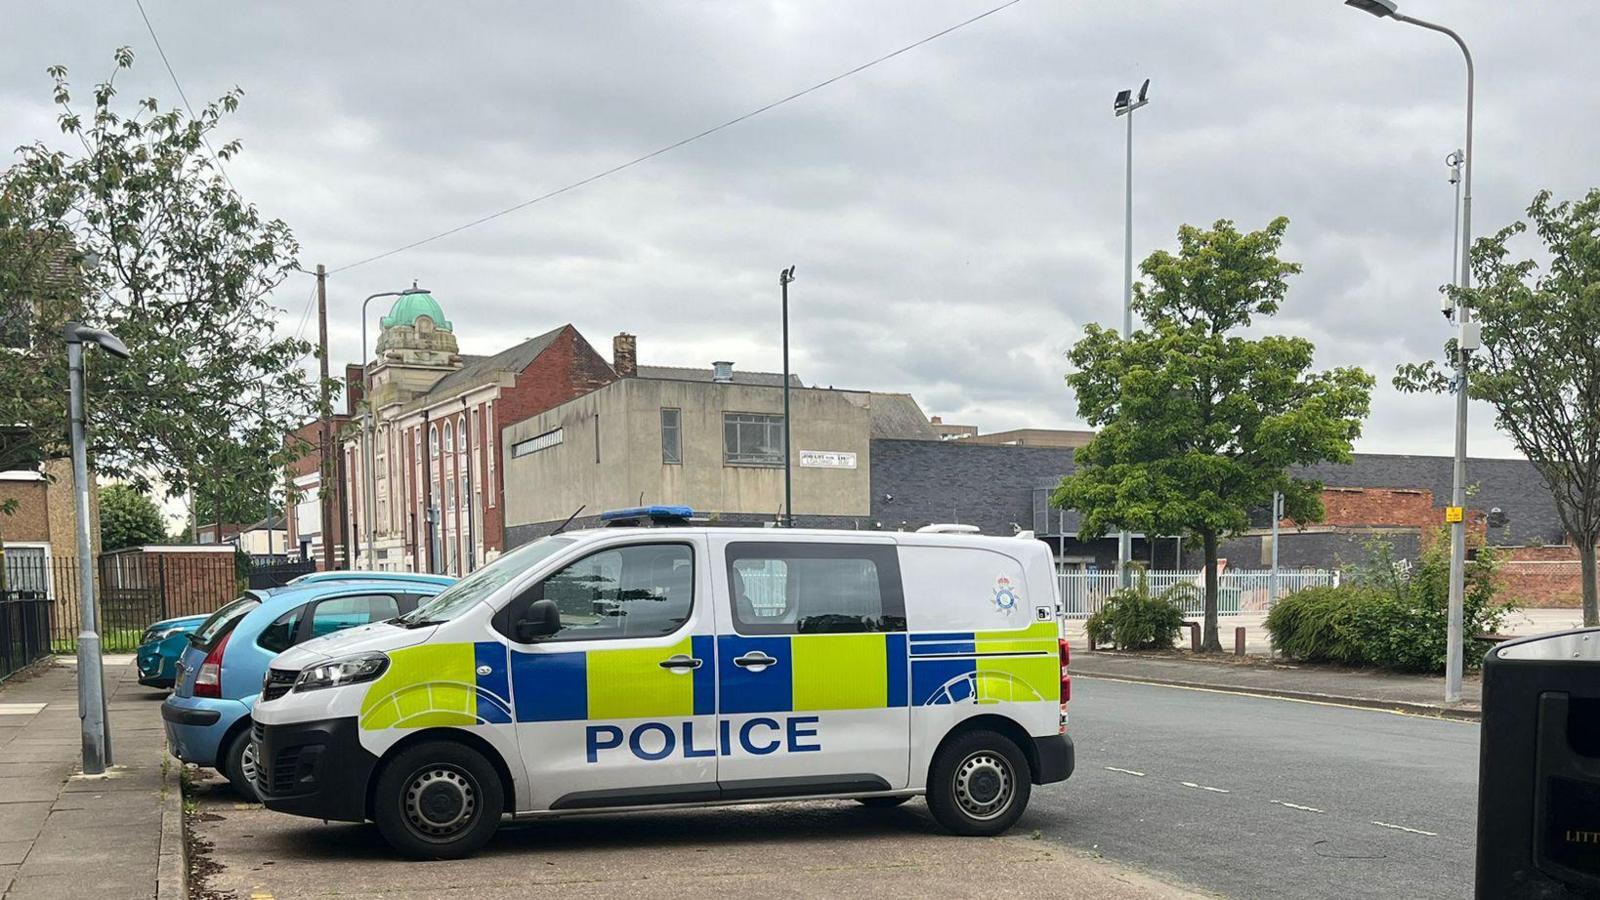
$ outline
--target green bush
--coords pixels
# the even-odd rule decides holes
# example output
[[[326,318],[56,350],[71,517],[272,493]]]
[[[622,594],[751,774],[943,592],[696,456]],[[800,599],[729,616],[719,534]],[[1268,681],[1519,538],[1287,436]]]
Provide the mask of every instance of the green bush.
[[[1443,673],[1447,649],[1449,540],[1436,534],[1415,565],[1396,559],[1389,544],[1373,545],[1373,562],[1352,574],[1351,584],[1338,587],[1305,589],[1279,601],[1269,613],[1266,623],[1277,647],[1291,658],[1304,661],[1376,666],[1410,672]],[[1466,636],[1497,630],[1512,606],[1496,603],[1494,575],[1499,563],[1491,549],[1483,548],[1466,564],[1464,600],[1464,629]],[[1464,656],[1467,667],[1475,667],[1482,661],[1470,651]]]
[[[1171,650],[1184,623],[1183,613],[1177,602],[1181,592],[1194,590],[1188,585],[1177,586],[1157,596],[1151,596],[1145,576],[1141,572],[1132,586],[1120,589],[1110,595],[1102,607],[1086,620],[1086,633],[1095,645],[1110,643],[1123,650]]]

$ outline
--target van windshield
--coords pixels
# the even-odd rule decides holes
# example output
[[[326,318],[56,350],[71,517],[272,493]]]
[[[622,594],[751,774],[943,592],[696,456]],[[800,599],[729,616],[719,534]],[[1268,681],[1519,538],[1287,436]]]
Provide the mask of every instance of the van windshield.
[[[486,599],[497,590],[575,541],[571,538],[550,536],[533,542],[503,555],[494,561],[466,576],[411,612],[394,620],[399,624],[410,627],[438,624],[452,620]]]
[[[214,641],[234,623],[260,604],[260,598],[254,594],[248,593],[223,606],[214,613],[190,636],[191,644],[201,648],[209,648]]]

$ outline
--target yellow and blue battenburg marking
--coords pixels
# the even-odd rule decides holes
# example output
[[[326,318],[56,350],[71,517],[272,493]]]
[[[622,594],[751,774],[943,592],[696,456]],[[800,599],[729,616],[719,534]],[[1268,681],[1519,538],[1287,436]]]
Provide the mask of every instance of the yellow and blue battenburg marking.
[[[1060,686],[1058,652],[1058,627],[1054,621],[1035,623],[1023,630],[931,633],[912,634],[910,641],[911,673],[911,703],[915,705],[1048,701],[1059,702]]]
[[[363,729],[622,719],[672,716],[892,708],[921,705],[1059,700],[1056,623],[1046,621],[1022,630],[981,632],[824,634],[755,637],[694,635],[668,647],[562,652],[521,652],[496,642],[426,644],[390,652],[390,668],[368,688],[359,723]],[[660,667],[661,659],[680,654],[705,661],[687,675]],[[759,651],[776,661],[761,672],[737,666],[737,658]]]

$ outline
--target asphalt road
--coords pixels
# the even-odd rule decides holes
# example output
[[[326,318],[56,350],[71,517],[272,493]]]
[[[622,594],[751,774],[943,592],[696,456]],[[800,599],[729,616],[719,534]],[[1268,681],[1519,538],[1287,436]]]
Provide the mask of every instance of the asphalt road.
[[[1458,898],[1472,895],[1479,726],[1377,711],[1084,678],[1077,678],[1069,709],[1079,768],[1068,784],[1038,790],[1020,827],[1174,881],[1233,897],[1382,898]]]

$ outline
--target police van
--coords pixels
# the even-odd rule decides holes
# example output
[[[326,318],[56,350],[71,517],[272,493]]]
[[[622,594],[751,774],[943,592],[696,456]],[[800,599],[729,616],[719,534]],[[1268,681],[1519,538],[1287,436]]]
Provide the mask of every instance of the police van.
[[[959,835],[993,835],[1007,830],[1024,811],[1032,785],[1064,781],[1074,769],[1073,744],[1066,733],[1069,680],[1051,555],[1039,540],[959,534],[702,527],[681,506],[607,512],[608,527],[551,535],[510,551],[402,617],[306,642],[274,659],[253,714],[259,794],[270,809],[324,820],[373,821],[394,849],[425,859],[465,857],[489,839],[503,819],[792,799],[844,798],[886,808],[923,793],[936,821]]]

